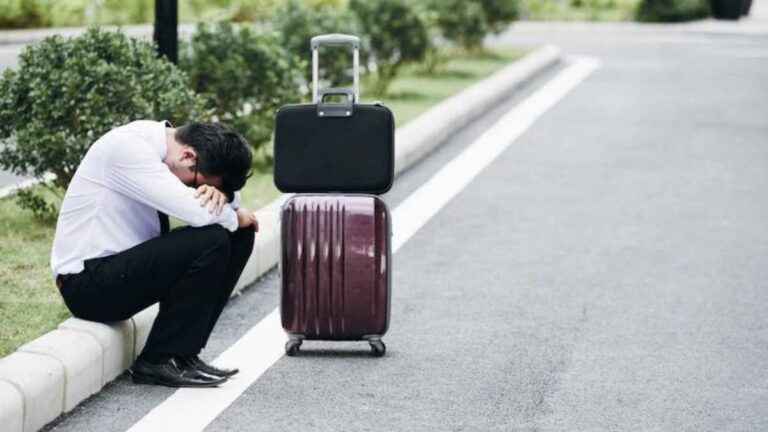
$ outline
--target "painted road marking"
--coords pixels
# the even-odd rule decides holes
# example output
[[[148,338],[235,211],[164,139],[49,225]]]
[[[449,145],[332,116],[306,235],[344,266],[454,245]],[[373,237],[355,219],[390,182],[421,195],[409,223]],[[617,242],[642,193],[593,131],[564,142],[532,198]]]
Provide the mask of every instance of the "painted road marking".
[[[550,81],[506,114],[459,155],[447,164],[396,208],[392,213],[394,231],[392,246],[393,254],[452,198],[531,126],[539,117],[555,104],[600,65],[595,59],[578,58]],[[190,432],[201,431],[229,406],[273,364],[284,355],[284,344],[287,338],[281,326],[278,307],[215,360],[215,363],[239,365],[241,373],[217,389],[179,389],[130,428],[127,432],[149,432],[175,430]]]
[[[485,168],[533,124],[538,118],[600,65],[595,59],[578,58],[573,64],[565,69],[541,88],[507,113],[458,156],[449,162],[429,180],[401,203],[393,213],[393,222],[395,233],[393,240],[393,251],[400,247],[452,198],[457,194],[480,172]]]

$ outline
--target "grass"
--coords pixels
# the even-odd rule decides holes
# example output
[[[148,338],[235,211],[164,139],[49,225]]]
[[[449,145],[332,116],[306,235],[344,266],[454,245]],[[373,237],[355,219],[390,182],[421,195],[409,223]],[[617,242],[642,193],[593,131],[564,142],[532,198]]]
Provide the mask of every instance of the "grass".
[[[0,357],[8,355],[19,346],[55,328],[58,324],[71,316],[64,304],[53,281],[49,263],[50,251],[55,229],[55,225],[38,222],[31,218],[29,213],[20,209],[12,198],[0,199]],[[394,111],[398,126],[406,123],[438,102],[496,71],[522,55],[522,51],[509,48],[488,53],[452,55],[450,60],[433,75],[423,74],[416,66],[403,69],[401,76],[393,82],[389,96],[380,99]],[[256,172],[242,191],[243,206],[255,209],[263,206],[279,195],[272,182],[272,173]],[[182,225],[180,221],[172,220],[174,226]],[[364,94],[366,81],[362,82]]]
[[[36,221],[30,218],[27,212],[18,208],[11,199],[1,199],[0,207],[0,356],[6,355],[18,346],[56,327],[58,323],[68,318],[70,314],[66,309],[53,282],[49,265],[50,249],[54,232],[54,227]]]
[[[397,126],[403,125],[442,100],[454,94],[480,79],[489,75],[522,55],[522,51],[510,47],[489,52],[455,55],[447,54],[452,59],[432,74],[428,74],[413,66],[405,69],[400,77],[393,82],[388,92],[389,95],[381,98],[382,102],[394,112]],[[363,86],[363,100],[365,95]]]
[[[635,11],[640,0],[523,0],[521,4],[523,18],[530,20],[559,21],[624,21],[633,20],[635,16]]]

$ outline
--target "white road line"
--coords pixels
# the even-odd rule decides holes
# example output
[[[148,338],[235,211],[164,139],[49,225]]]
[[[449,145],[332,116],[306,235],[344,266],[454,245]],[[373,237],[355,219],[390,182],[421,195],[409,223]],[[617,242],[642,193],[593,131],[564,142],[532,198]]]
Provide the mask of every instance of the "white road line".
[[[396,250],[402,245],[451,199],[457,194],[480,172],[486,167],[533,124],[537,118],[545,112],[600,65],[594,59],[580,58],[554,78],[506,114],[458,156],[447,164],[429,180],[397,207],[393,213],[394,234],[392,250]]]
[[[598,62],[592,59],[579,58],[540,89],[506,114],[457,157],[447,164],[392,212],[394,234],[392,244],[393,254],[453,197],[521,135],[545,112],[598,67]],[[284,344],[287,339],[280,323],[279,312],[277,308],[245,334],[242,338],[216,359],[216,363],[239,366],[240,373],[221,387],[212,389],[180,389],[138,421],[128,432],[149,432],[175,430],[190,432],[201,431],[232,403],[284,354]]]

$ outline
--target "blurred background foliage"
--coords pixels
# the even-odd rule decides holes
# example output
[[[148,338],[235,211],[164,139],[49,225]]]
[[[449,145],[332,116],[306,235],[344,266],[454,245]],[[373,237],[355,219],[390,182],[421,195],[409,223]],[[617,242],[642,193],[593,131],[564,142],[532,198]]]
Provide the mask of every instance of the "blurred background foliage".
[[[710,6],[708,0],[643,0],[638,8],[636,15],[637,20],[649,22],[674,22],[687,21],[707,17],[710,13]]]
[[[454,12],[439,17],[444,28],[451,29],[458,25],[470,30],[482,25],[492,32],[502,29],[512,19],[574,21],[612,21],[629,20],[671,22],[703,18],[710,14],[710,0],[448,0],[406,0],[409,6],[422,10],[436,9]],[[154,0],[0,0],[0,28],[23,28],[104,25],[126,25],[152,22],[154,15]],[[269,22],[279,13],[285,20],[287,13],[299,8],[298,16],[306,15],[306,11],[321,11],[322,18],[310,17],[321,29],[323,22],[336,18],[329,10],[348,11],[350,0],[179,0],[179,22],[205,22],[222,21],[245,22]],[[463,45],[477,44],[471,37]],[[461,35],[477,33],[469,31]]]
[[[286,49],[275,32],[258,31],[251,26],[236,26],[228,21],[214,24],[202,24],[198,26],[190,41],[182,43],[180,49],[179,68],[187,74],[190,85],[195,92],[204,97],[213,114],[213,119],[228,124],[245,136],[257,154],[256,161],[265,161],[269,166],[272,162],[264,152],[265,144],[270,140],[273,123],[273,113],[284,104],[300,100],[301,70],[306,69],[305,64],[299,56]]]
[[[283,0],[281,5],[275,9],[271,22],[273,28],[279,36],[281,45],[288,51],[299,56],[300,61],[306,62],[299,65],[305,82],[311,82],[311,69],[309,65],[310,39],[316,35],[331,33],[363,34],[357,20],[352,11],[348,9],[346,3],[341,1],[317,0],[309,2],[305,0]],[[321,51],[322,78],[328,79],[327,86],[334,87],[349,83],[351,79],[351,58],[350,51],[343,47],[323,47]],[[361,55],[367,54],[367,47],[361,47]]]
[[[633,19],[640,0],[521,0],[521,18],[532,20],[591,21],[606,21],[629,20]]]
[[[9,68],[4,70],[0,79],[0,168],[19,174],[42,178],[47,172],[56,175],[51,183],[41,183],[59,194],[68,186],[83,156],[96,139],[117,125],[141,118],[167,119],[175,123],[183,123],[189,118],[206,118],[205,99],[190,88],[186,75],[174,65],[157,56],[154,46],[149,42],[129,37],[121,33],[92,28],[80,37],[68,39],[56,35],[27,47],[20,55],[18,70]],[[57,214],[42,198],[22,191],[18,195],[20,207],[29,209],[41,220]]]
[[[269,145],[274,112],[283,104],[307,101],[311,76],[309,64],[309,38],[322,33],[351,33],[361,36],[361,71],[370,97],[385,98],[402,68],[419,68],[426,76],[440,74],[440,67],[459,51],[482,55],[486,36],[503,31],[516,19],[681,21],[709,15],[708,0],[178,0],[180,20],[200,22],[190,39],[181,41],[178,66],[156,57],[152,44],[112,32],[93,30],[72,39],[53,37],[27,47],[21,55],[18,70],[6,70],[0,77],[0,167],[19,175],[55,174],[54,189],[63,191],[92,141],[115,125],[137,118],[197,119],[223,121],[242,133],[252,145],[258,172],[270,172],[272,162]],[[0,26],[25,27],[148,23],[154,18],[154,0],[0,0]],[[320,72],[326,86],[349,85],[351,74],[349,51],[323,52]],[[42,198],[23,193],[18,194],[19,204],[37,215],[55,214]]]
[[[47,173],[54,174],[55,180],[41,184],[60,195],[67,187],[80,160],[94,140],[114,126],[139,118],[168,118],[178,125],[190,119],[222,121],[246,136],[254,151],[254,168],[263,174],[271,171],[270,143],[275,111],[284,104],[308,101],[311,76],[309,64],[309,41],[312,36],[325,33],[351,33],[361,36],[361,71],[368,95],[384,99],[401,70],[426,67],[434,77],[442,63],[428,59],[456,57],[458,50],[482,54],[485,35],[503,30],[518,16],[518,0],[413,1],[409,0],[179,0],[180,19],[200,21],[190,36],[180,41],[178,66],[158,57],[151,42],[93,25],[89,31],[72,38],[53,36],[23,48],[18,68],[5,70],[0,76],[0,168],[17,174],[40,178]],[[154,0],[0,0],[5,25],[19,26],[102,24],[130,24],[150,21],[154,15]],[[348,49],[338,48],[337,52],[323,52],[320,71],[324,86],[349,85],[351,57]],[[46,221],[56,214],[56,208],[39,194],[22,192],[17,195],[19,205]],[[467,13],[456,14],[457,8]]]
[[[71,26],[105,25],[109,24],[118,25],[149,23],[154,20],[154,0],[0,0],[0,28],[66,27]],[[179,0],[179,22],[206,22],[223,20],[230,21],[257,21],[269,19],[277,8],[284,4],[286,0]],[[347,0],[305,0],[302,2],[311,7],[326,7],[345,8]]]
[[[0,25],[4,28],[57,27],[111,24],[121,25],[151,22],[154,18],[154,0],[0,0]],[[180,21],[196,21],[227,17],[242,9],[262,10],[261,4],[270,2],[266,0],[235,1],[229,0],[179,0]]]

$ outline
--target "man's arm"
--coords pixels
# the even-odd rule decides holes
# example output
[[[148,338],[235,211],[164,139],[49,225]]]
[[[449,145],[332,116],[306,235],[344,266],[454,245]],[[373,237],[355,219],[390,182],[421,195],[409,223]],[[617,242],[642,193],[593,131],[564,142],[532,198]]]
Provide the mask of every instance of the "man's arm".
[[[129,197],[177,218],[195,227],[218,223],[231,231],[236,231],[238,227],[238,216],[229,204],[225,205],[220,214],[212,213],[205,207],[201,207],[198,201],[194,196],[195,190],[183,184],[158,157],[145,141],[131,142],[124,137],[125,144],[116,148],[129,149],[123,153],[111,152],[105,168],[108,185],[113,189]]]
[[[233,203],[236,192],[225,193],[221,191],[214,186],[206,184],[204,184],[197,187],[194,197],[199,199],[201,206],[205,206],[212,212],[220,213],[224,207],[229,203],[233,210],[239,209],[239,200]]]

